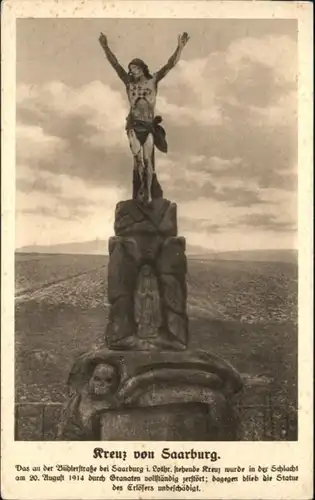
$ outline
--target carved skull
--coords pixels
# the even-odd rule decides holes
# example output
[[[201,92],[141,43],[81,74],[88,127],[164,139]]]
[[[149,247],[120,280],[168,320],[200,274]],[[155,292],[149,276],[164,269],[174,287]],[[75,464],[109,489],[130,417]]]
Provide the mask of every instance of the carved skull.
[[[99,398],[110,396],[117,389],[119,378],[117,371],[113,366],[103,363],[97,365],[94,370],[93,374],[89,382],[89,394],[94,397]]]

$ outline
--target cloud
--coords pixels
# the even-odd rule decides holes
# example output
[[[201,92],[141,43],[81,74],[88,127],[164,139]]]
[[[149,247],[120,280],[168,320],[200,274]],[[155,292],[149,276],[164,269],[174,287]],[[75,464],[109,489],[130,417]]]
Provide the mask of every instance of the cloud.
[[[294,40],[288,36],[267,35],[259,38],[245,37],[232,42],[225,51],[209,53],[208,57],[186,61],[180,61],[175,69],[161,84],[161,92],[163,97],[161,108],[174,119],[178,119],[181,125],[195,121],[202,125],[216,125],[220,123],[228,122],[234,118],[233,108],[238,107],[248,108],[248,119],[254,122],[259,117],[259,113],[269,107],[275,110],[273,114],[275,120],[274,124],[278,124],[281,116],[281,111],[294,112],[293,108],[295,97],[297,74],[297,46]],[[287,105],[290,101],[289,111]]]
[[[223,119],[220,109],[218,108],[207,109],[207,108],[196,111],[196,108],[192,106],[180,106],[172,103],[168,101],[166,97],[161,96],[159,100],[159,111],[168,118],[171,122],[175,122],[177,126],[182,126],[187,127],[195,124],[196,123],[202,126],[212,125],[216,125],[221,123]]]
[[[24,214],[33,214],[40,217],[49,217],[54,219],[58,219],[72,221],[76,219],[80,219],[87,215],[87,211],[81,208],[76,208],[75,210],[71,209],[69,205],[59,205],[52,208],[45,206],[39,206],[35,208],[30,208],[22,210]]]
[[[178,210],[180,221],[183,221],[185,230],[191,231],[195,222],[195,227],[200,227],[202,231],[228,232],[237,230],[242,231],[251,231],[253,227],[259,230],[275,231],[279,232],[281,227],[285,230],[292,231],[296,229],[297,221],[297,196],[292,197],[291,194],[281,190],[267,189],[259,192],[262,203],[256,203],[251,206],[244,204],[237,204],[231,205],[228,200],[220,200],[213,198],[205,197],[192,199],[181,203]]]
[[[215,156],[208,158],[204,156],[199,156],[198,161],[191,161],[192,164],[198,164],[203,170],[212,174],[216,174],[221,176],[230,173],[232,169],[236,171],[240,166],[242,162],[242,158],[233,158],[229,159],[221,158]]]
[[[28,178],[18,177],[16,181],[16,187],[19,192],[26,193],[31,193],[35,191],[50,193],[56,195],[60,194],[60,189],[56,186],[47,182],[45,178],[42,176],[32,180]]]
[[[279,188],[267,188],[262,186],[266,172],[257,171],[257,175],[246,166],[240,158],[233,158],[229,160],[217,157],[195,156],[186,156],[184,162],[179,155],[171,155],[167,158],[163,158],[158,162],[160,175],[165,182],[165,192],[168,197],[173,197],[177,202],[193,201],[199,198],[204,198],[226,203],[230,207],[245,207],[249,210],[256,205],[263,205],[270,204],[276,206],[284,201],[292,198],[294,192],[290,194],[287,193],[285,180]],[[276,177],[277,173],[273,171],[272,175]]]
[[[125,172],[132,163],[129,153],[129,148],[124,129],[124,123],[127,112],[125,103],[120,93],[99,82],[93,82],[78,89],[70,88],[59,82],[54,82],[41,86],[18,86],[17,118],[20,125],[17,131],[17,162],[22,163],[27,163],[30,168],[40,171],[49,171],[56,174],[64,173],[79,177],[92,184],[99,183],[115,185],[119,181],[126,185],[128,177]]]
[[[260,64],[274,71],[276,76],[276,82],[282,83],[295,82],[297,74],[296,73],[297,44],[290,36],[284,35],[267,34],[259,38],[249,37],[239,38],[231,43],[227,52],[227,61],[232,67],[237,68],[248,64],[251,62]]]
[[[124,190],[117,187],[87,186],[85,182],[81,179],[63,174],[55,175],[50,172],[46,172],[40,173],[40,177],[37,176],[37,172],[24,166],[21,166],[17,180],[17,186],[22,185],[23,188],[18,190],[18,201],[28,200],[28,203],[35,207],[44,204],[49,206],[53,200],[55,204],[63,203],[70,207],[90,207],[92,210],[96,206],[101,208],[118,202],[124,195]]]
[[[125,198],[123,190],[113,187],[89,187],[81,179],[68,176],[54,176],[50,173],[46,178],[47,184],[54,182],[55,189],[43,192],[34,190],[27,192],[17,191],[16,196],[16,246],[20,247],[26,244],[33,243],[48,245],[60,242],[83,241],[96,238],[106,240],[114,234],[114,216],[116,203]]]
[[[64,84],[58,80],[44,85],[28,85],[22,84],[18,86],[17,101],[19,111],[28,110],[37,116],[41,121],[47,125],[50,118],[49,113],[57,114],[63,118],[70,116],[80,116],[86,119],[87,126],[90,125],[101,131],[105,131],[110,127],[111,131],[111,135],[105,137],[109,144],[115,144],[114,139],[117,139],[115,132],[120,129],[126,114],[127,107],[121,93],[104,84],[99,81],[94,81],[75,89]]]
[[[63,174],[58,176],[46,171],[40,173],[23,165],[19,165],[17,181],[16,204],[16,240],[17,248],[34,241],[40,244],[52,244],[60,242],[89,240],[97,237],[107,240],[113,233],[115,204],[125,197],[124,191],[118,187],[89,186],[81,179]]]
[[[216,233],[224,231],[227,228],[218,223],[211,222],[206,218],[202,219],[198,219],[198,227],[201,232]],[[186,233],[195,231],[196,227],[196,222],[194,219],[187,217],[179,217],[179,224],[181,232]]]
[[[259,214],[251,213],[253,214],[248,214],[239,219],[239,224],[244,224],[242,225],[248,226],[259,227],[260,229],[264,229],[270,231],[296,231],[296,226],[289,220],[279,220],[276,215],[272,214]]]
[[[66,146],[66,142],[63,138],[50,134],[46,133],[42,127],[38,125],[18,123],[16,129],[17,153],[17,159],[18,163],[27,163],[31,165],[34,161],[35,164],[43,158],[48,158],[54,155],[59,154],[64,152]]]

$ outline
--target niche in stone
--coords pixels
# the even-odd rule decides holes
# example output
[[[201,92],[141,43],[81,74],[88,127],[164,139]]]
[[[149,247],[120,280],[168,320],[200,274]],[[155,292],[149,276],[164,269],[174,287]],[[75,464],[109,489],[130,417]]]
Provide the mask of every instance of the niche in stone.
[[[154,338],[158,337],[160,329],[162,325],[162,319],[160,297],[158,281],[153,268],[150,264],[144,264],[141,268],[138,276],[135,294],[135,322],[137,326],[137,334],[139,338]]]

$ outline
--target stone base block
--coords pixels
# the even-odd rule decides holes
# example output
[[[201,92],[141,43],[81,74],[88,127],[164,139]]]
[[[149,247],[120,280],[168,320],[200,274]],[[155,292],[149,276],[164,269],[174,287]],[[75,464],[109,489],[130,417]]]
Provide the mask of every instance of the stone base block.
[[[203,441],[205,436],[210,436],[211,428],[207,405],[192,403],[180,403],[167,405],[151,406],[140,408],[133,408],[108,411],[100,414],[99,423],[95,427],[99,432],[99,440],[111,441]]]
[[[233,407],[233,396],[242,389],[242,381],[237,371],[223,359],[204,351],[161,352],[155,351],[146,352],[140,351],[112,351],[101,349],[83,355],[77,359],[70,373],[68,383],[71,394],[60,423],[59,438],[71,440],[124,440],[128,438],[132,440],[230,440],[237,439],[238,431],[238,423]]]
[[[150,205],[146,206],[140,203],[136,200],[128,200],[119,202],[116,207],[115,218],[115,234],[118,236],[128,236],[138,234],[159,234],[164,237],[177,236],[177,209],[176,204],[172,203],[168,200],[160,198],[152,201]]]

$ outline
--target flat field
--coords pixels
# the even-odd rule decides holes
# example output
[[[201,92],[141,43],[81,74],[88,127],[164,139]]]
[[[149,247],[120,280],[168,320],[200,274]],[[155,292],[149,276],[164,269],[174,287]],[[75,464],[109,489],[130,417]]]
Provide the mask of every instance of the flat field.
[[[296,412],[297,403],[297,266],[291,263],[273,262],[225,261],[193,258],[188,260],[188,312],[190,320],[190,347],[208,350],[222,356],[234,365],[243,375],[245,379],[272,382],[272,395],[279,406],[283,405]],[[108,307],[106,298],[108,257],[87,255],[16,254],[15,372],[16,402],[33,402],[64,401],[66,394],[65,382],[74,358],[79,354],[102,342],[107,321]]]

